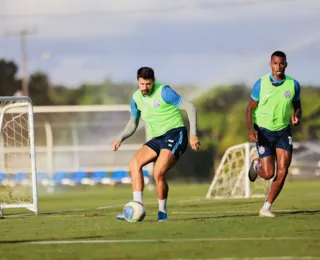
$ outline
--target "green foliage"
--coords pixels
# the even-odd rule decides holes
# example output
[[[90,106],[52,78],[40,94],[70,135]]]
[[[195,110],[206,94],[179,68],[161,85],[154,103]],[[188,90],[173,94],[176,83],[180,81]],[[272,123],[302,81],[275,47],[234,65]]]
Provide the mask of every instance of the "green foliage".
[[[236,86],[219,87],[211,89],[196,100],[195,103],[198,109],[198,123],[202,146],[205,149],[213,149],[217,152],[216,156],[221,156],[227,148],[233,145],[245,142],[247,141],[247,130],[245,116],[246,107],[250,96],[250,90],[244,86],[240,85],[234,85]],[[303,118],[300,126],[293,127],[294,140],[313,140],[320,139],[320,88],[310,87],[302,87],[301,94],[303,113]]]
[[[86,84],[82,85],[78,88],[74,89],[68,89],[61,86],[56,87],[52,87],[51,96],[52,100],[57,100],[60,104],[69,105],[87,105],[110,104],[129,104],[132,95],[136,88],[135,84],[125,83],[114,83],[110,81],[106,81],[100,84]],[[61,95],[66,96],[61,101],[60,98]]]
[[[50,85],[48,77],[45,73],[41,72],[36,72],[31,75],[30,74],[29,87],[29,94],[32,99],[34,105],[52,105],[52,101],[50,99],[49,95],[49,91]]]
[[[242,143],[247,141],[247,130],[245,116],[247,101],[241,100],[240,101],[236,103],[231,107],[227,116],[227,122],[223,132],[222,138],[217,150],[219,154],[221,154],[229,147],[236,144]]]
[[[212,149],[216,148],[218,155],[222,154],[226,148],[236,143],[246,141],[245,112],[246,103],[250,92],[244,85],[235,85],[233,86],[217,87],[209,90],[195,101],[195,103],[198,109],[198,122],[201,139],[202,148],[208,149]]]
[[[298,127],[294,127],[292,130],[294,135],[295,140],[299,141],[304,140],[316,140],[320,139],[320,101],[319,103],[320,97],[320,88],[317,88],[308,86],[302,88],[301,96],[301,100],[303,113],[301,123]]]
[[[56,86],[49,89],[49,96],[52,101],[54,105],[76,105],[77,103],[77,101],[75,95],[75,91],[73,90],[60,85]]]
[[[17,71],[18,73],[18,68],[16,64],[12,61],[8,61],[1,59],[0,60],[0,96],[11,96],[20,88],[18,79],[16,77]]]
[[[223,86],[212,88],[194,101],[198,111],[198,121],[199,135],[201,138],[202,149],[212,152],[213,151],[217,152],[216,157],[221,156],[226,149],[233,145],[247,141],[247,129],[245,119],[245,112],[247,103],[250,96],[251,89],[243,85],[239,85]],[[129,104],[131,98],[133,93],[137,88],[135,83],[122,82],[118,83],[107,80],[101,83],[91,84],[87,83],[82,85],[77,88],[69,88],[59,85],[55,86],[50,84],[48,77],[44,72],[37,72],[30,75],[29,85],[30,95],[35,105],[86,105],[109,104]],[[300,125],[292,129],[295,140],[313,140],[320,139],[320,87],[302,86],[301,95],[303,113],[303,117]],[[12,61],[0,60],[0,95],[13,95],[17,90],[21,89],[21,80],[17,78],[18,66]],[[180,95],[187,96],[193,93],[195,88],[194,86],[187,85],[174,88]],[[183,115],[186,120],[187,116],[184,111]]]

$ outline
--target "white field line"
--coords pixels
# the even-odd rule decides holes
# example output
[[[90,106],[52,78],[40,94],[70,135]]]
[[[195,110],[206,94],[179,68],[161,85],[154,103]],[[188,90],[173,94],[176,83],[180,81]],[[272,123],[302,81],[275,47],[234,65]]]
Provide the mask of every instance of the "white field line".
[[[294,240],[298,241],[305,240],[319,240],[320,238],[312,237],[273,237],[275,238],[269,237],[247,237],[249,238],[243,237],[245,238],[201,238],[179,239],[136,239],[114,240],[57,240],[35,241],[26,241],[28,242],[20,241],[22,242],[13,241],[13,243],[18,244],[35,244],[39,245],[64,244],[99,244],[122,243],[149,243],[170,242],[182,243],[189,242],[223,242],[246,241],[275,241],[273,240],[281,241],[285,241]]]
[[[214,210],[210,211],[198,211],[194,210],[196,211],[173,211],[168,213],[171,214],[178,214],[176,215],[183,214],[214,214],[219,213],[219,215],[226,213],[232,213],[236,214],[241,213],[256,213],[259,211],[257,210],[238,210],[230,211],[218,212]],[[123,204],[113,204],[115,205],[99,206],[101,207],[91,208],[81,208],[77,209],[61,210],[49,212],[40,212],[39,215],[66,213],[69,212],[84,211],[97,210],[101,210],[111,208],[121,208],[125,205]],[[8,218],[13,218],[30,216],[34,216],[34,213],[23,213],[25,214],[6,215],[3,217]],[[208,199],[193,199],[191,200],[182,200],[172,202],[174,203],[187,203],[189,202],[204,201]],[[278,209],[280,210],[275,210],[272,212],[296,212],[301,211],[297,209],[295,210],[284,210]],[[149,205],[156,204],[159,202],[144,202],[145,205]],[[304,210],[302,211],[309,212],[317,212],[317,210]]]
[[[184,258],[175,258],[171,260],[320,260],[320,257],[308,256],[299,257],[295,256],[274,256],[270,257],[233,257],[215,258],[201,258],[192,259]]]
[[[87,208],[77,209],[61,210],[49,212],[40,212],[39,215],[54,214],[70,212],[83,211],[95,210],[99,210],[111,208],[124,207],[124,204],[115,204],[113,205],[103,206],[95,208]],[[5,218],[13,218],[30,216],[34,216],[36,214],[32,213],[26,213],[22,214],[6,215],[5,214]],[[184,203],[189,202],[193,202],[196,200],[185,200],[181,201],[177,201],[173,203],[179,203],[183,202]],[[144,202],[145,205],[150,204],[156,204],[159,202]],[[201,199],[204,200],[206,199]]]
[[[172,214],[208,214],[217,213],[221,214],[226,213],[256,213],[260,210],[235,210],[233,211],[225,211],[221,212],[213,211],[175,211],[169,212]],[[301,212],[299,211],[308,212],[318,212],[318,210],[284,210],[278,209],[280,210],[272,210],[272,212]]]
[[[103,206],[95,208],[97,210],[105,209],[109,208],[120,207],[124,207],[124,204],[119,204],[115,205]],[[159,202],[145,202],[142,204],[147,205],[152,204],[156,204]]]

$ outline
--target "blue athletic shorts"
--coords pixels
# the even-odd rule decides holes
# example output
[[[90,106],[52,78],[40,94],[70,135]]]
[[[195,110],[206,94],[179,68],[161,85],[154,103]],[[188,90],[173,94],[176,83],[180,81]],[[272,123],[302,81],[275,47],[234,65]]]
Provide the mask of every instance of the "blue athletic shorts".
[[[254,125],[254,127],[258,134],[258,142],[256,142],[256,145],[259,156],[259,158],[261,158],[272,155],[276,155],[276,148],[279,148],[288,151],[292,153],[293,149],[292,142],[292,136],[290,126],[278,131],[271,131],[267,129]]]
[[[180,128],[175,128],[158,137],[156,137],[148,141],[148,142],[144,144],[152,149],[159,155],[161,150],[163,149],[167,149],[171,151],[174,155],[176,160],[178,160],[182,154],[186,151],[188,144],[188,136],[187,131],[185,127],[178,127]]]

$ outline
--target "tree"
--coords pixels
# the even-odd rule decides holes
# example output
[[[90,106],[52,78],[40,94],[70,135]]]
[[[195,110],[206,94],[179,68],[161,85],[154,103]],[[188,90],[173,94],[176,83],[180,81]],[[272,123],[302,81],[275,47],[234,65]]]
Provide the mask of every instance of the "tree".
[[[219,154],[223,153],[226,148],[233,144],[236,141],[243,140],[246,135],[246,129],[243,125],[246,102],[249,96],[249,89],[242,85],[232,85],[234,86],[221,87],[217,87],[210,90],[197,99],[195,103],[198,109],[198,125],[200,133],[202,148],[207,149],[217,149]]]
[[[29,95],[32,100],[34,105],[52,105],[52,101],[50,100],[49,93],[49,85],[50,85],[48,77],[45,73],[41,72],[35,72],[30,76],[29,83]]]
[[[10,96],[14,95],[15,92],[20,89],[21,86],[17,80],[16,77],[17,71],[18,73],[18,68],[16,64],[12,61],[8,61],[1,59],[0,60],[0,96]]]

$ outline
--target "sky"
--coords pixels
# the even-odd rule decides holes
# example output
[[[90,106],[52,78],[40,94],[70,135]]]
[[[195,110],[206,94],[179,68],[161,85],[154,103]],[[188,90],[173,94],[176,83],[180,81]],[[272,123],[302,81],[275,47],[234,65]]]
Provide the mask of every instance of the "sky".
[[[142,66],[149,66],[155,69],[157,81],[171,85],[192,84],[205,88],[223,84],[242,83],[253,85],[258,78],[270,72],[268,64],[272,51],[281,50],[287,54],[288,67],[286,72],[303,84],[320,84],[320,78],[316,76],[320,65],[320,0],[140,0],[57,0],[53,1],[33,0],[0,0],[0,57],[20,63],[20,40],[17,33],[22,30],[31,31],[27,37],[28,69],[30,73],[39,70],[48,72],[52,84],[63,84],[69,87],[75,87],[87,82],[100,82],[107,79],[115,81],[134,81],[137,69]]]

